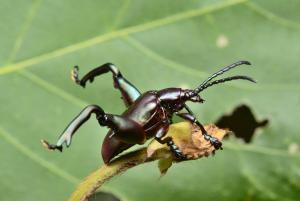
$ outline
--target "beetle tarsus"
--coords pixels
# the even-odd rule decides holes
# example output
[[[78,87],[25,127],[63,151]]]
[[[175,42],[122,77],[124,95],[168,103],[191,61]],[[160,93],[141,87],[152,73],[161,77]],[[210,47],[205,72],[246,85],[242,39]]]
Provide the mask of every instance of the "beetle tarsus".
[[[169,147],[171,151],[177,159],[183,160],[187,158],[186,157],[177,146],[177,144],[176,146],[172,140],[170,140],[167,144]]]
[[[194,114],[190,108],[185,104],[184,103],[184,108],[189,112],[187,113],[177,113],[176,115],[192,123],[192,124],[196,124],[200,129],[203,135],[205,140],[210,141],[210,143],[214,146],[216,150],[221,149],[222,151],[222,143],[216,138],[208,134],[203,125],[199,122]]]
[[[78,66],[74,66],[74,67],[71,71],[71,79],[77,84],[83,87],[84,89],[85,87],[85,82],[84,82],[80,79],[79,78],[79,68]]]
[[[165,137],[163,140],[159,134],[156,134],[158,135],[154,138],[161,144],[167,144],[170,149],[170,150],[174,155],[177,159],[183,160],[187,158],[186,157],[181,151],[178,147],[173,141],[171,137]]]
[[[204,139],[208,141],[213,145],[216,150],[220,149],[223,150],[222,146],[222,142],[221,142],[216,138],[206,133],[204,134],[202,135],[204,135]]]
[[[42,145],[46,148],[50,150],[56,150],[56,149],[60,151],[61,153],[63,149],[63,147],[62,146],[58,146],[54,144],[50,144],[49,142],[45,140],[41,140]]]

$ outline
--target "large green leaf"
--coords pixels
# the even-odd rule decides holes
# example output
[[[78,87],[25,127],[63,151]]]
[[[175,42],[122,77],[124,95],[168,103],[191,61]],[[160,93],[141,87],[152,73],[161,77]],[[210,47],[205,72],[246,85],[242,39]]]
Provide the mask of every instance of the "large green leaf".
[[[195,0],[182,1],[178,0],[152,1],[125,0],[105,1],[14,0],[8,1],[2,0],[0,8],[0,41],[0,85],[2,89],[1,101],[0,146],[0,200],[66,200],[80,180],[101,165],[100,150],[101,142],[107,130],[98,126],[96,120],[91,120],[79,130],[70,149],[65,150],[63,154],[45,151],[38,141],[44,138],[54,141],[67,124],[85,105],[93,103],[101,105],[106,111],[119,114],[125,109],[119,97],[119,93],[113,89],[110,75],[103,76],[84,90],[73,84],[68,77],[72,65],[80,65],[82,74],[96,66],[109,61],[119,66],[124,75],[142,91],[175,86],[195,87],[207,76],[222,66],[241,59],[247,59],[253,63],[253,67],[236,69],[234,73],[251,75],[257,79],[259,84],[253,85],[243,82],[238,82],[213,88],[201,94],[208,101],[203,105],[190,105],[202,122],[213,122],[221,115],[229,112],[239,104],[244,103],[251,107],[257,118],[268,118],[270,122],[268,127],[256,133],[251,144],[245,144],[240,141],[232,139],[226,142],[223,151],[219,151],[215,157],[174,165],[165,177],[158,181],[159,173],[155,164],[147,164],[131,170],[107,184],[103,189],[113,192],[123,200],[137,201],[192,200],[298,200],[300,196],[300,162],[297,150],[300,140],[299,130],[300,98],[299,77],[300,33],[299,0],[282,1],[278,0],[267,1],[257,0]]]

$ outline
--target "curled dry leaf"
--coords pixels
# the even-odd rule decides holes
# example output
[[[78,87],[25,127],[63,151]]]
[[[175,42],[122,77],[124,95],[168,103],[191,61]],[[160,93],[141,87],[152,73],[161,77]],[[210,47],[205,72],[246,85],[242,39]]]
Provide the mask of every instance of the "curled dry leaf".
[[[71,196],[69,200],[71,201],[88,200],[89,196],[93,194],[100,186],[111,179],[111,178],[124,172],[128,169],[143,163],[159,160],[159,168],[162,176],[164,175],[173,162],[180,162],[188,160],[194,160],[211,154],[215,152],[215,148],[209,142],[205,140],[199,128],[187,122],[182,122],[180,123],[172,124],[169,129],[167,136],[172,137],[174,142],[188,159],[183,160],[179,160],[175,158],[169,149],[168,146],[159,144],[158,142],[154,140],[150,142],[149,146],[129,153],[126,153],[114,160],[108,165],[104,165],[94,172],[89,175],[77,188]],[[218,128],[213,124],[205,126],[205,128],[209,134],[215,137],[221,142],[225,135],[230,132]]]
[[[194,160],[200,158],[204,156],[206,157],[210,155],[215,153],[215,149],[213,145],[209,141],[205,140],[200,129],[198,127],[187,122],[183,122],[175,124],[171,126],[167,135],[168,136],[172,137],[174,142],[186,157],[186,160]],[[168,145],[163,145],[159,143],[154,139],[149,145],[147,149],[147,157],[151,158],[156,152],[165,153],[164,156],[159,159],[158,165],[162,175],[166,173],[167,169],[171,166],[173,162],[180,162],[183,160],[177,160],[174,156],[169,150]],[[227,130],[220,129],[212,124],[210,124],[205,126],[206,131],[211,135],[215,137],[220,141],[229,133]]]

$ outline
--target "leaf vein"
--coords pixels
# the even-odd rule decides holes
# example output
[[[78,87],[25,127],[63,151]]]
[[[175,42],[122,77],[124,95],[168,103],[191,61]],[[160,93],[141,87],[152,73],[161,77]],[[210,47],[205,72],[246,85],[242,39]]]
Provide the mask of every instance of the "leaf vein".
[[[60,177],[73,184],[75,184],[79,183],[80,179],[74,176],[55,165],[44,159],[20,142],[19,141],[19,140],[14,137],[3,128],[0,125],[0,136],[7,142],[14,147],[23,154],[41,166],[45,168],[56,175]]]
[[[162,56],[158,54],[154,51],[147,47],[139,41],[129,36],[126,36],[122,38],[130,45],[141,52],[145,55],[157,62],[162,64],[174,70],[193,76],[203,78],[209,75],[208,74],[208,73],[198,70],[196,70],[194,69],[181,64]]]
[[[251,10],[255,12],[269,20],[275,23],[285,27],[294,28],[299,29],[300,28],[300,24],[290,20],[286,19],[282,17],[278,16],[272,12],[260,6],[256,3],[252,2],[246,2],[245,5]]]
[[[274,200],[278,198],[278,195],[274,192],[266,187],[260,182],[248,171],[244,168],[241,172],[245,179],[247,179],[252,186],[254,186],[257,190],[266,195],[272,200]]]
[[[226,142],[226,148],[228,148],[234,150],[244,151],[251,152],[255,153],[268,155],[272,156],[289,157],[299,157],[299,155],[295,154],[289,154],[288,151],[283,150],[259,146],[249,145],[234,144],[229,142]]]
[[[128,9],[131,2],[131,0],[124,0],[124,2],[121,8],[116,17],[116,18],[113,23],[110,29],[111,31],[115,30],[116,26],[117,28],[120,23],[121,25],[122,19],[123,19],[125,14]]]
[[[204,78],[209,76],[209,74],[203,71],[189,67],[169,59],[158,54],[154,51],[147,47],[139,41],[129,36],[124,36],[123,38],[127,43],[141,52],[150,58],[167,67],[190,76]],[[255,89],[254,87],[238,84],[230,83],[226,83],[226,85],[231,86],[238,88],[245,89],[251,89],[251,90]]]
[[[55,86],[55,85],[44,80],[38,76],[24,69],[24,70],[18,72],[18,74],[25,78],[26,78],[39,86],[56,95],[67,101],[72,104],[80,107],[84,107],[89,104],[85,101],[80,99],[58,87]]]
[[[35,17],[39,7],[40,7],[42,0],[35,0],[37,1],[33,2],[28,12],[28,14],[24,21],[24,23],[22,27],[20,32],[17,37],[12,50],[8,59],[7,63],[9,63],[13,62],[15,58],[23,43],[24,39],[30,28]]]
[[[114,31],[104,34],[98,36],[75,44],[62,48],[34,57],[12,64],[6,66],[0,67],[0,75],[10,73],[42,62],[74,52],[86,48],[96,45],[103,42],[131,34],[141,32],[159,27],[174,23],[180,21],[203,15],[209,13],[224,9],[238,4],[246,2],[248,0],[227,0],[220,3],[184,12],[175,14],[168,17],[163,18],[142,24]]]

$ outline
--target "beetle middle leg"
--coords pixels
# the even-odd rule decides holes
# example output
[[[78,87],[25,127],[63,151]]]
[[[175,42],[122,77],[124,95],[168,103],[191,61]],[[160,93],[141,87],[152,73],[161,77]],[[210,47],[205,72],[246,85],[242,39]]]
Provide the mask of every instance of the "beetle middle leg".
[[[205,140],[209,141],[215,148],[216,149],[223,149],[222,147],[222,143],[216,138],[207,133],[207,132],[204,127],[197,119],[193,113],[187,105],[185,104],[184,106],[188,113],[179,113],[176,115],[186,120],[191,122],[192,123],[198,125],[203,135]]]
[[[94,78],[100,75],[105,73],[110,72],[113,74],[113,78],[114,86],[115,88],[120,90],[122,97],[123,100],[126,106],[128,106],[132,104],[141,94],[137,88],[131,83],[126,79],[123,76],[117,67],[110,63],[107,63],[98,67],[97,67],[89,72],[81,79],[79,79],[78,73],[79,69],[78,66],[75,66],[71,73],[71,77],[73,81],[83,87],[85,87],[87,81],[93,82]]]
[[[155,136],[155,138],[159,143],[163,144],[167,144],[169,147],[171,151],[176,157],[180,159],[184,159],[186,158],[185,156],[173,141],[172,138],[173,137],[165,137],[163,140],[163,136],[167,133],[169,125],[167,124],[159,129]]]

